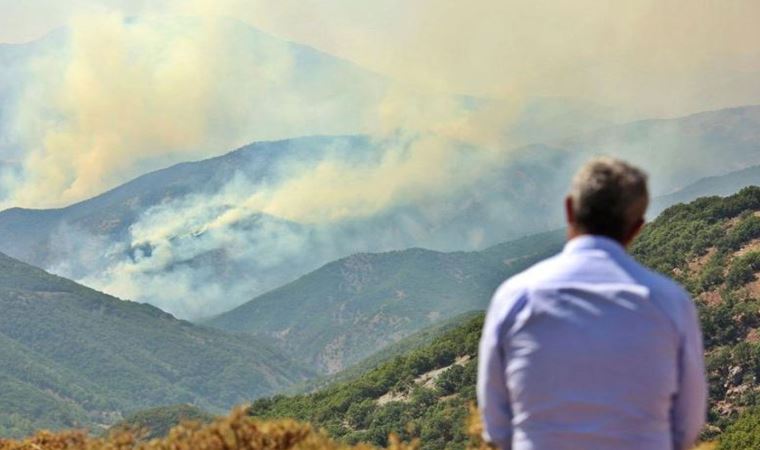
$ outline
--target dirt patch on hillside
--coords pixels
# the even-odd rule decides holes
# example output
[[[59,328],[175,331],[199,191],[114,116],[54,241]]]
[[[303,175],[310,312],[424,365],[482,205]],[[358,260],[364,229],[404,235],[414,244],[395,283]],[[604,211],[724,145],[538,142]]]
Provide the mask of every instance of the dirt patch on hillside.
[[[745,285],[745,288],[749,297],[760,300],[760,279],[756,279],[757,280],[753,281]],[[757,278],[758,274],[756,272],[756,278]]]
[[[756,343],[760,342],[760,331],[757,329],[751,329],[748,333],[745,339],[747,342],[752,343]]]
[[[409,400],[409,393],[405,392],[396,392],[390,391],[380,397],[376,401],[377,405],[381,406],[388,403],[397,401],[404,402]]]
[[[756,238],[747,243],[741,247],[738,251],[734,253],[734,257],[739,257],[751,252],[760,250],[760,238]]]
[[[419,376],[415,380],[415,384],[423,386],[427,388],[431,388],[435,387],[435,383],[442,373],[454,366],[457,365],[463,366],[471,359],[469,355],[465,355],[457,358],[454,363],[448,366],[438,369],[433,370],[425,373]]]
[[[414,380],[414,384],[420,386],[427,388],[434,388],[436,380],[447,370],[456,365],[463,366],[472,359],[469,355],[457,357],[453,364],[426,372],[420,375]],[[399,392],[390,391],[380,396],[376,401],[376,403],[381,406],[387,403],[395,401],[405,402],[409,400],[410,396],[410,393],[405,391]]]
[[[717,252],[717,248],[711,246],[704,255],[698,257],[688,262],[688,267],[689,273],[693,273],[692,274],[701,272],[701,271],[707,263]]]
[[[707,291],[700,294],[697,298],[702,301],[707,305],[712,307],[717,305],[722,302],[722,298],[719,292],[715,290],[711,291]]]

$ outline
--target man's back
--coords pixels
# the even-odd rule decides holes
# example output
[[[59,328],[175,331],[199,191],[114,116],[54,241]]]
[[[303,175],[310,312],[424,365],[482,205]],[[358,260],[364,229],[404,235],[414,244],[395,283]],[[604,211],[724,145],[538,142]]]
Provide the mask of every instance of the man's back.
[[[700,336],[694,306],[684,291],[674,283],[639,266],[616,241],[603,237],[581,236],[570,241],[562,253],[507,281],[495,294],[487,318],[482,340],[478,393],[488,437],[502,447],[523,450],[645,449],[652,450],[680,449],[692,441],[703,423],[706,391]]]

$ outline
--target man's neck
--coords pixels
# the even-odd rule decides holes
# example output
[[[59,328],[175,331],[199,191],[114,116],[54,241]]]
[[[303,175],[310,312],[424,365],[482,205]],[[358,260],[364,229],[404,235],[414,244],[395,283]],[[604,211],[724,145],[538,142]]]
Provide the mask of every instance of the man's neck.
[[[589,236],[593,237],[595,236],[599,236],[601,235],[596,235],[583,231],[571,226],[568,228],[567,235],[567,240],[569,241],[576,238],[584,236]],[[608,236],[602,236],[611,239],[619,243],[622,247],[627,249],[629,242],[621,242],[620,240],[611,238]]]

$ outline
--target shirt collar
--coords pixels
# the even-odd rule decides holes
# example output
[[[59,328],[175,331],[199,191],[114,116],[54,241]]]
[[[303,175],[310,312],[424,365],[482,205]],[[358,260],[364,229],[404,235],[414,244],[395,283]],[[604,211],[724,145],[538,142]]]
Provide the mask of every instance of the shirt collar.
[[[568,254],[591,249],[601,250],[614,255],[623,255],[627,254],[625,248],[617,241],[608,237],[599,235],[582,235],[572,239],[565,244],[563,252]]]

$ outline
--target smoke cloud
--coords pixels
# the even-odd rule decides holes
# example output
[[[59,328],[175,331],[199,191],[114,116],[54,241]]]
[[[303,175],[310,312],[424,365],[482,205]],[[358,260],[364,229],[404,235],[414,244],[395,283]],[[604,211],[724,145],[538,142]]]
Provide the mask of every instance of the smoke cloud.
[[[216,154],[254,140],[282,138],[299,135],[376,132],[398,126],[416,131],[437,123],[427,104],[393,117],[397,107],[388,105],[388,84],[443,95],[459,92],[520,104],[528,96],[572,96],[614,106],[623,117],[682,114],[707,109],[760,101],[760,89],[754,81],[760,70],[760,33],[752,20],[760,14],[760,5],[751,1],[696,6],[685,0],[635,2],[612,9],[591,0],[570,3],[481,0],[473,3],[390,0],[380,4],[334,0],[326,2],[217,0],[171,1],[132,4],[115,0],[73,3],[66,13],[55,7],[48,13],[69,23],[70,34],[65,51],[51,52],[32,61],[14,122],[25,150],[23,175],[5,187],[6,206],[60,206],[92,196],[150,169],[174,162]],[[309,73],[286,44],[275,39],[258,39],[255,45],[242,45],[241,36],[225,17],[234,17],[273,33],[317,46],[390,76],[384,80],[359,81],[345,70]],[[477,130],[493,134],[509,125],[501,122]],[[457,104],[445,114],[458,117],[463,113]],[[141,14],[140,20],[126,19],[124,14]],[[181,13],[183,20],[165,20]],[[17,5],[8,10],[23,14]]]
[[[451,0],[390,0],[383,2],[339,0],[318,1],[284,0],[279,2],[231,0],[197,0],[183,3],[186,11],[210,15],[234,15],[260,28],[300,42],[306,42],[377,71],[427,87],[485,97],[509,98],[514,95],[549,96],[570,96],[630,108],[646,116],[675,116],[701,110],[758,102],[760,92],[751,78],[759,70],[757,41],[760,33],[754,25],[760,6],[752,0],[742,0],[729,3],[643,0],[622,4],[583,0],[569,2],[502,0],[477,0],[466,2]]]
[[[93,196],[146,171],[174,162],[206,156],[256,140],[283,138],[301,134],[336,134],[357,131],[362,112],[381,85],[379,78],[349,79],[341,87],[335,83],[355,69],[349,65],[300,74],[310,69],[287,42],[280,41],[230,21],[163,17],[128,19],[117,13],[76,16],[60,44],[44,51],[28,62],[22,94],[18,98],[14,122],[19,145],[27,151],[22,158],[24,173],[6,188],[6,205],[40,207],[61,206]],[[346,90],[342,95],[330,97],[338,88]],[[324,102],[312,97],[326,95]]]

